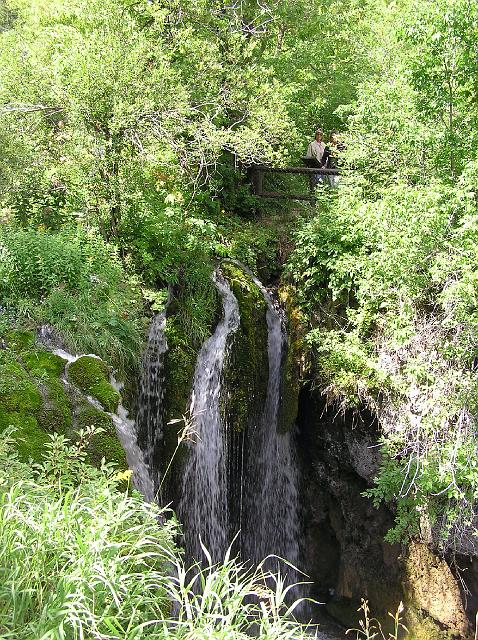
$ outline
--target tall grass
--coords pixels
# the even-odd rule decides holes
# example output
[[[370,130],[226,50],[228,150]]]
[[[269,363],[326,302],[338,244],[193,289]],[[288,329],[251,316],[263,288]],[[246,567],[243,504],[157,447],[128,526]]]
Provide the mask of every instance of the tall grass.
[[[354,633],[356,640],[398,640],[408,633],[408,629],[403,623],[402,615],[404,611],[404,607],[401,601],[395,613],[387,613],[393,622],[392,630],[386,631],[383,629],[382,624],[379,620],[371,615],[370,608],[367,600],[362,599],[361,605],[357,611],[363,616],[359,621],[359,628],[347,629],[346,634]]]
[[[278,576],[272,589],[261,567],[249,569],[228,556],[221,565],[187,570],[174,543],[179,525],[156,506],[146,504],[135,491],[121,489],[129,473],[118,473],[111,467],[85,470],[83,451],[61,437],[54,438],[45,454],[45,462],[33,468],[19,461],[14,452],[10,433],[0,434],[0,637],[6,640],[159,640],[244,639],[252,633],[263,640],[285,640],[304,637],[302,629],[291,617],[293,609],[285,604],[286,589]]]
[[[145,619],[163,617],[169,606],[164,582],[169,568],[176,526],[172,520],[158,526],[159,509],[144,503],[138,495],[129,495],[118,490],[119,478],[111,468],[99,472],[91,471],[76,488],[71,486],[72,466],[68,466],[66,482],[56,473],[50,476],[50,470],[59,468],[48,460],[34,474],[24,465],[26,479],[3,480],[0,495],[0,630],[2,638],[17,640],[79,638],[138,638],[133,632]],[[69,446],[70,454],[75,456],[74,447]],[[77,468],[84,464],[80,455]],[[22,468],[17,461],[15,469]],[[2,447],[12,457],[12,452]]]

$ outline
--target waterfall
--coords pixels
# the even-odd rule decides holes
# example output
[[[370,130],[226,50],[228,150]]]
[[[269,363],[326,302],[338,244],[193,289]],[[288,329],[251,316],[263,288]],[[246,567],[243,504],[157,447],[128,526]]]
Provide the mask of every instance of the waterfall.
[[[221,560],[236,534],[241,533],[235,544],[243,560],[256,563],[273,554],[298,567],[299,557],[298,471],[293,433],[279,431],[283,363],[287,346],[287,338],[281,313],[266,288],[244,266],[239,264],[261,291],[266,303],[268,374],[267,393],[262,411],[258,417],[250,414],[247,429],[239,432],[226,421],[228,392],[223,383],[224,369],[231,340],[240,325],[239,305],[228,284],[218,270],[214,275],[214,282],[222,300],[223,314],[212,336],[205,341],[197,357],[189,409],[187,445],[187,458],[182,472],[178,516],[184,527],[184,537],[187,557],[199,561],[204,558],[201,540],[215,563]],[[139,440],[144,449],[147,463],[153,468],[158,468],[157,452],[163,435],[163,417],[164,381],[163,360],[167,345],[164,333],[165,315],[160,313],[155,319],[151,328],[149,345],[144,355],[139,418]],[[285,564],[270,560],[267,569],[287,573],[289,581],[297,581],[297,574]]]
[[[138,440],[143,450],[146,463],[150,470],[157,491],[160,484],[159,466],[155,459],[163,436],[164,422],[164,396],[165,392],[164,365],[164,357],[168,348],[165,330],[167,305],[162,312],[155,315],[150,327],[147,346],[143,353],[141,367],[139,402],[136,431]]]
[[[146,502],[154,502],[156,498],[156,489],[151,467],[146,460],[143,451],[138,444],[137,439],[137,433],[134,420],[130,418],[128,412],[121,402],[117,409],[116,413],[110,414],[116,429],[121,444],[125,452],[129,469],[133,471],[133,475],[132,479],[134,487],[142,494]],[[123,386],[122,383],[117,383],[112,375],[110,379],[112,385],[120,392]]]
[[[194,432],[191,436],[188,459],[182,480],[182,495],[178,509],[180,519],[184,526],[186,549],[189,556],[199,560],[203,555],[200,544],[200,538],[216,563],[223,557],[228,545],[228,505],[226,428],[220,407],[222,383],[222,375],[229,337],[239,328],[239,309],[237,301],[228,285],[220,274],[216,273],[214,277],[215,285],[223,301],[223,316],[214,333],[203,345],[198,356],[195,370],[192,395],[189,411]]]
[[[293,434],[289,431],[283,433],[279,432],[279,414],[281,399],[282,365],[287,345],[287,339],[281,314],[265,287],[250,273],[255,283],[262,292],[267,304],[268,352],[269,374],[266,400],[262,415],[258,421],[250,426],[248,431],[247,480],[247,521],[243,526],[243,556],[257,563],[271,554],[280,557],[298,567],[300,559],[299,546],[299,501],[298,496],[299,476]],[[267,566],[272,570],[280,570],[287,573],[291,581],[297,581],[297,573],[283,564],[270,561]]]
[[[263,295],[267,306],[266,318],[268,333],[268,359],[269,373],[266,399],[262,415],[249,423],[246,446],[246,470],[242,470],[241,490],[245,492],[244,505],[241,504],[241,556],[257,563],[272,554],[286,560],[298,568],[300,561],[299,474],[294,434],[290,431],[280,433],[279,428],[279,414],[281,401],[282,367],[287,346],[287,337],[281,312],[269,292],[247,267],[238,261],[230,260],[248,274]],[[291,580],[296,582],[298,575],[292,570],[269,561],[268,568],[286,570]]]

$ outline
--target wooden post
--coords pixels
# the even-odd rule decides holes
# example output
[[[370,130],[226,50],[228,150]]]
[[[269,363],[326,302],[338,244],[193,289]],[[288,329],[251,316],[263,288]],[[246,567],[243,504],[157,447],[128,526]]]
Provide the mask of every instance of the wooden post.
[[[253,165],[250,169],[250,178],[253,189],[254,194],[257,196],[263,196],[263,179],[264,175],[263,168],[259,165]]]

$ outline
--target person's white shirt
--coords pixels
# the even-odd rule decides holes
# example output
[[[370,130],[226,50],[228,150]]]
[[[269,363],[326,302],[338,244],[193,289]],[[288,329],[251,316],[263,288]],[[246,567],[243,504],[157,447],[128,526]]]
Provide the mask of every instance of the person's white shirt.
[[[306,157],[309,158],[315,158],[319,162],[321,162],[323,157],[326,145],[323,141],[319,142],[315,140],[309,144]]]

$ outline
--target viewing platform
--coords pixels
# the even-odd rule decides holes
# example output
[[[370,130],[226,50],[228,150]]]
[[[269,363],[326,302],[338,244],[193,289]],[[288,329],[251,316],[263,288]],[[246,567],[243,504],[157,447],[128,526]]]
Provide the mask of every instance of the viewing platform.
[[[254,195],[266,198],[279,198],[297,200],[315,201],[315,197],[312,191],[309,190],[309,194],[285,193],[264,190],[264,176],[266,173],[291,174],[302,174],[310,177],[315,176],[338,176],[342,174],[339,169],[326,168],[294,167],[273,167],[262,165],[254,165],[249,168],[248,173],[253,190]]]

